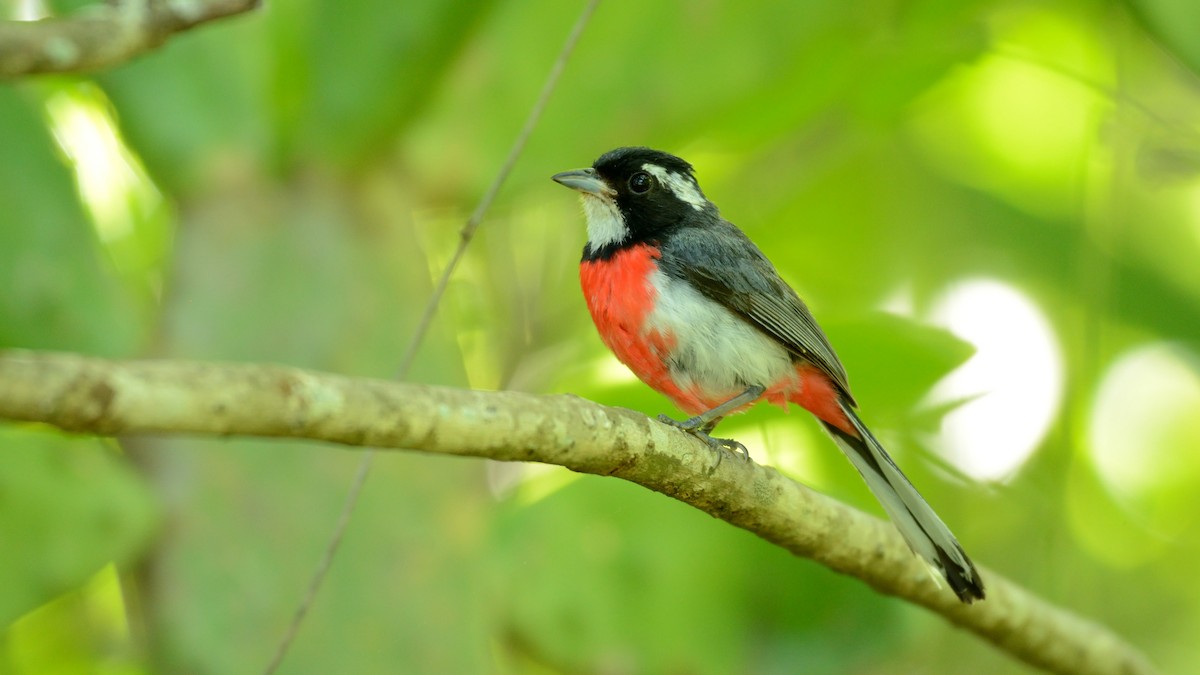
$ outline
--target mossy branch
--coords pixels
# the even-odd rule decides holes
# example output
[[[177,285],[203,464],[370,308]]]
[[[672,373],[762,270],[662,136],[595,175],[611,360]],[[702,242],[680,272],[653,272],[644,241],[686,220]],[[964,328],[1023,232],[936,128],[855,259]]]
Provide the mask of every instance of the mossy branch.
[[[805,487],[770,468],[712,452],[704,443],[632,411],[607,407],[570,395],[540,396],[516,392],[487,392],[344,377],[282,366],[171,361],[114,361],[60,353],[0,351],[0,419],[45,423],[69,431],[94,434],[196,434],[285,437],[343,444],[560,465],[575,471],[625,479],[674,498],[841,573],[858,578],[879,591],[925,607],[1029,663],[1060,673],[1130,674],[1154,672],[1146,658],[1107,629],[1053,605],[990,570],[980,568],[989,592],[986,601],[962,605],[949,590],[938,586],[891,525]]]
[[[157,48],[173,35],[205,23],[250,11],[258,7],[261,0],[137,0],[90,6],[66,16],[30,21],[0,21],[0,79],[36,74],[92,71],[114,66]]]

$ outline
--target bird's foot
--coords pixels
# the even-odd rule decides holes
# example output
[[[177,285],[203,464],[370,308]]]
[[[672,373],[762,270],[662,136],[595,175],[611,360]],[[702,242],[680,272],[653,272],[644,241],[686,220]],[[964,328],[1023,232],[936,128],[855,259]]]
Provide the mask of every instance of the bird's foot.
[[[659,414],[658,421],[686,432],[705,442],[711,448],[715,451],[726,450],[747,461],[751,460],[748,450],[742,443],[732,439],[715,438],[708,433],[712,427],[702,416],[693,417],[682,421],[675,420],[664,414]]]

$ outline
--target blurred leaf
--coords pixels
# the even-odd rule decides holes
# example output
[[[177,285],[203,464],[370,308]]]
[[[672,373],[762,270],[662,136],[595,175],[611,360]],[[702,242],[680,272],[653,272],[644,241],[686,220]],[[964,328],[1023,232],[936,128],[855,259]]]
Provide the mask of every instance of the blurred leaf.
[[[833,574],[690,507],[622,481],[582,476],[568,487],[529,505],[519,498],[504,509],[493,533],[496,563],[489,588],[505,610],[498,618],[508,658],[537,662],[555,672],[670,672],[704,673],[753,672],[825,672],[833,664],[871,658],[871,651],[886,648],[887,638],[863,643],[848,628],[868,621],[882,634],[892,616],[885,600],[857,582]],[[851,643],[858,654],[846,660]]]
[[[262,36],[262,12],[223,21],[175,36],[160,49],[97,77],[117,110],[123,136],[146,165],[153,179],[176,197],[191,195],[207,186],[210,181],[229,182],[240,179],[248,169],[258,170],[275,166],[276,135],[270,123],[265,82],[269,63],[267,45]]]
[[[128,563],[144,546],[156,521],[155,502],[146,486],[111,450],[95,439],[82,439],[12,427],[0,427],[0,541],[7,542],[0,563],[0,625],[4,625],[28,611],[81,584],[109,562]]]
[[[340,164],[353,164],[376,155],[426,103],[445,76],[445,72],[489,14],[495,0],[448,3],[431,0],[399,4],[386,0],[365,0],[348,4],[309,0],[287,13],[276,13],[271,24],[277,47],[284,56],[274,61],[272,93],[279,127],[285,134],[284,141],[303,157],[331,160]]]
[[[47,3],[54,11],[54,13],[60,16],[66,14],[88,7],[102,4],[102,0],[53,0]]]
[[[853,392],[871,419],[896,421],[905,418],[935,383],[964,362],[974,353],[974,348],[949,332],[891,314],[877,313],[859,319],[826,322],[825,326],[831,341],[848,371]]]
[[[1162,46],[1168,49],[1196,73],[1200,75],[1200,43],[1196,38],[1196,31],[1200,24],[1200,5],[1192,0],[1128,0],[1126,2],[1145,30],[1156,38]]]
[[[108,270],[104,269],[94,234],[81,207],[72,177],[39,115],[37,99],[16,88],[5,87],[0,92],[0,183],[0,289],[0,345],[29,348],[62,349],[111,356],[129,354],[142,330],[128,298]]]
[[[181,493],[169,543],[158,559],[158,571],[171,583],[150,590],[154,635],[166,653],[160,672],[241,672],[266,663],[306,588],[331,532],[360,459],[359,453],[314,444],[254,439],[168,439],[152,448]],[[493,608],[481,580],[493,557],[485,547],[494,506],[481,480],[482,462],[389,452],[376,456],[371,476],[334,565],[284,668],[290,673],[383,672],[485,673],[491,658]]]
[[[23,616],[0,633],[0,638],[6,647],[4,656],[0,656],[0,670],[8,675],[39,675],[47,673],[58,675],[136,675],[139,659],[138,649],[129,639],[129,626],[126,613],[128,596],[123,595],[122,583],[115,566],[109,564],[80,587],[63,594]]]
[[[941,199],[928,203],[927,208],[941,217],[931,218],[925,255],[941,267],[939,276],[982,275],[993,274],[1021,279],[1027,287],[1047,289],[1057,301],[1066,298],[1108,320],[1138,328],[1152,334],[1200,348],[1200,276],[1191,280],[1191,286],[1167,275],[1164,263],[1150,255],[1140,255],[1135,246],[1123,245],[1116,250],[1102,250],[1093,233],[1082,227],[1068,227],[1035,219],[971,191],[948,189],[941,193]],[[1136,223],[1125,229],[1123,244],[1160,233],[1175,223],[1158,222],[1154,228],[1144,228]],[[1081,268],[1088,260],[1102,267],[1108,288],[1087,287]],[[1187,255],[1196,245],[1169,237],[1162,242]],[[951,257],[945,251],[955,251]]]

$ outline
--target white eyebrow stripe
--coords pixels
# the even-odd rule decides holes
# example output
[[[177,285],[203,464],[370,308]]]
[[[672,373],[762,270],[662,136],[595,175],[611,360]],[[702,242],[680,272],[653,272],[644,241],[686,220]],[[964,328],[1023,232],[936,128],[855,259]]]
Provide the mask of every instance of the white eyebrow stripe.
[[[693,179],[675,172],[668,171],[661,167],[650,163],[642,164],[642,169],[655,177],[678,198],[692,206],[696,211],[701,211],[708,203]]]

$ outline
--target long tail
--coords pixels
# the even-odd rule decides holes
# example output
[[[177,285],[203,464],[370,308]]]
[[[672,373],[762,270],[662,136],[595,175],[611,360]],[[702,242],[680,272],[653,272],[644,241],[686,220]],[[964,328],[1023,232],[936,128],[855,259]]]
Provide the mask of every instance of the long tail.
[[[857,435],[827,422],[822,423],[862,476],[912,550],[943,575],[960,600],[967,603],[984,598],[984,587],[977,571],[950,531],[889,456],[848,403],[839,397],[839,406]]]

